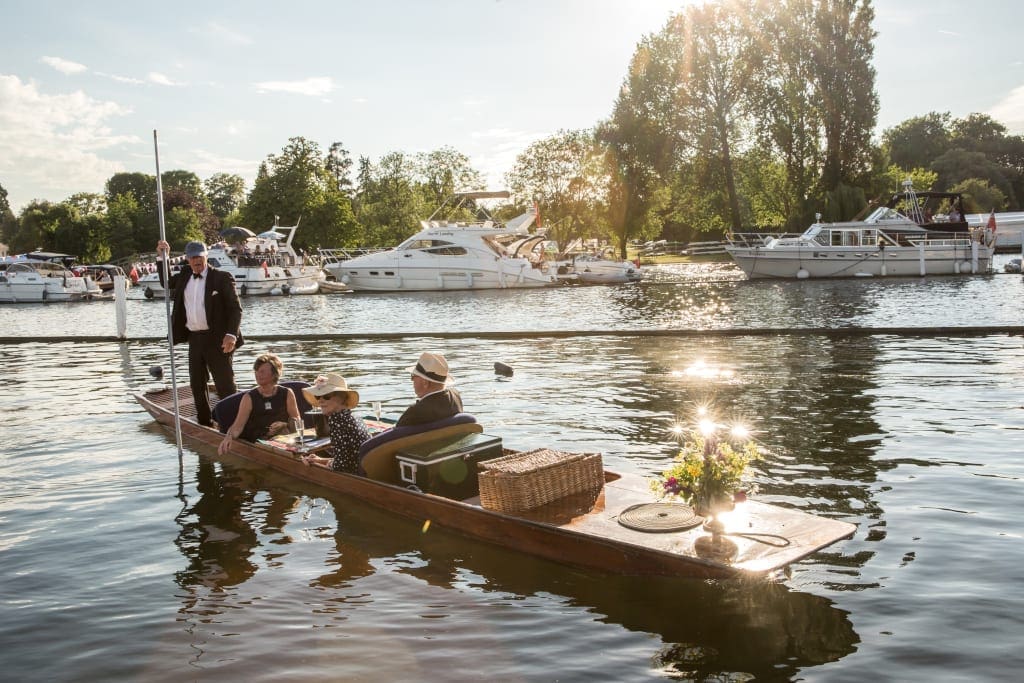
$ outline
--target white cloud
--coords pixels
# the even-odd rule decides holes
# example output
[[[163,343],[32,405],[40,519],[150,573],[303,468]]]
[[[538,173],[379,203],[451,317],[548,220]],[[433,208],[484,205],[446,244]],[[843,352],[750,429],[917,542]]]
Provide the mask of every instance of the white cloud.
[[[184,85],[184,83],[172,81],[172,80],[163,74],[158,72],[150,72],[147,76],[148,81],[159,85],[174,86],[179,86]]]
[[[86,71],[87,67],[82,64],[63,59],[58,57],[44,56],[39,61],[50,66],[56,70],[67,75],[79,73]]]
[[[191,32],[209,37],[216,41],[234,45],[249,45],[254,43],[253,39],[247,35],[238,32],[223,25],[216,22],[208,22],[201,26],[190,29]]]
[[[1014,134],[1024,133],[1024,84],[1010,91],[1008,95],[989,110],[987,114],[1006,125],[1009,131]]]
[[[0,74],[0,178],[9,193],[12,208],[19,208],[35,197],[58,200],[77,192],[101,192],[106,181],[113,173],[123,170],[122,164],[103,159],[98,152],[123,145],[140,143],[139,137],[114,134],[106,123],[110,118],[128,115],[132,111],[114,102],[96,100],[79,91],[54,95],[43,94],[34,82],[22,82],[17,76]]]
[[[177,159],[179,166],[193,171],[201,178],[207,178],[216,173],[232,173],[242,176],[250,186],[253,183],[261,160],[243,159],[221,155],[202,149],[192,149],[187,157]]]
[[[259,82],[254,84],[259,92],[282,92],[313,96],[323,96],[337,89],[331,77],[311,77],[297,81],[269,81]]]
[[[104,72],[94,72],[98,75],[118,82],[135,85],[144,84],[145,81],[136,78],[111,74]]]
[[[494,128],[481,131],[474,131],[469,134],[484,150],[471,155],[471,163],[484,175],[490,189],[504,189],[504,173],[512,169],[518,156],[532,143],[542,138],[542,134],[505,128]]]

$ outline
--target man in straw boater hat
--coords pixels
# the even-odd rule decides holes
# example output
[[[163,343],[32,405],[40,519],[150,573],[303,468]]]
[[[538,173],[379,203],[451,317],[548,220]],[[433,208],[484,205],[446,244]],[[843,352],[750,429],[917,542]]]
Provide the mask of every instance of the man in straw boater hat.
[[[418,400],[404,412],[397,422],[395,427],[425,424],[451,417],[463,410],[462,400],[458,392],[449,386],[453,381],[448,368],[448,364],[443,355],[424,351],[415,365],[408,368]]]

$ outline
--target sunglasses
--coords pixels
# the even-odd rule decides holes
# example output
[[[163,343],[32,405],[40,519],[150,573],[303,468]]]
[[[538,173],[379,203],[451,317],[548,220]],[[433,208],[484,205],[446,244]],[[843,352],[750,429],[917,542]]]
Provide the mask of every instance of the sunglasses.
[[[320,397],[321,402],[322,401],[327,400],[340,396],[340,392],[331,392]]]

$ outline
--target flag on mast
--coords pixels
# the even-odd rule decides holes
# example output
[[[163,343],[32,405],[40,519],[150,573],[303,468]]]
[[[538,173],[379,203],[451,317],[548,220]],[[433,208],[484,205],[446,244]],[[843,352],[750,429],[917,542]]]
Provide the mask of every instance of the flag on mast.
[[[994,234],[996,230],[996,219],[994,213],[994,208],[990,214],[986,227]]]

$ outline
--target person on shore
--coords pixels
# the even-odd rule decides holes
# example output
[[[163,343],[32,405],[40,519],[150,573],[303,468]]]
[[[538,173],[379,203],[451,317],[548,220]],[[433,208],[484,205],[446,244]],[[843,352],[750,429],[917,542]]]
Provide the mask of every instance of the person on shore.
[[[158,268],[161,285],[173,289],[172,340],[174,344],[189,342],[189,377],[196,410],[196,420],[201,426],[212,426],[212,416],[207,383],[211,375],[219,397],[226,397],[237,391],[232,364],[234,351],[244,343],[240,330],[242,311],[232,274],[208,266],[206,244],[194,240],[185,246],[185,255],[189,266],[172,275],[165,286],[162,266]],[[162,260],[168,258],[170,247],[166,241],[160,240],[157,245],[158,257]]]
[[[353,415],[351,411],[359,402],[359,393],[348,388],[346,380],[339,373],[329,373],[325,376],[319,376],[311,386],[303,389],[304,396],[311,405],[320,407],[326,417],[331,439],[331,457],[322,457],[311,454],[303,457],[302,461],[306,464],[327,467],[335,471],[355,474],[359,468],[358,453],[362,444],[370,438],[370,434],[360,419]]]
[[[254,374],[257,386],[243,395],[240,402],[237,415],[218,448],[218,452],[222,455],[228,451],[233,441],[240,438],[249,441],[254,441],[288,431],[295,421],[301,419],[296,398],[292,390],[278,384],[283,372],[283,363],[276,354],[267,353],[257,357],[253,366]]]
[[[458,392],[449,385],[454,381],[449,372],[448,364],[443,355],[425,351],[414,366],[410,366],[407,370],[410,374],[417,401],[402,414],[395,426],[398,427],[425,424],[451,417],[463,411],[462,401]]]

